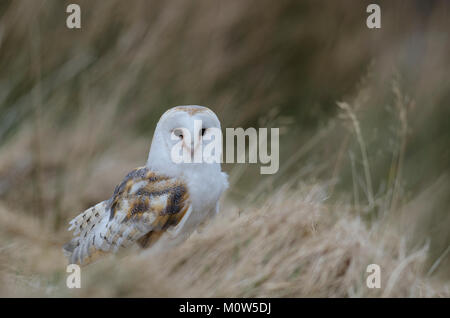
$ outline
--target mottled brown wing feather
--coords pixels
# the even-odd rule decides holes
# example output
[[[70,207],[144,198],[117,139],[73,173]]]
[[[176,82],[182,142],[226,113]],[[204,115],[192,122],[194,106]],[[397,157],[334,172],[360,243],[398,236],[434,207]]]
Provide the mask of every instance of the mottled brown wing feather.
[[[84,263],[92,258],[91,256],[100,252],[116,251],[120,248],[129,246],[136,242],[143,247],[148,247],[155,243],[166,230],[179,224],[190,207],[189,196],[186,185],[180,180],[157,174],[145,167],[134,169],[127,175],[121,183],[117,186],[111,199],[103,203],[103,211],[93,213],[98,217],[88,226],[79,226],[80,230],[76,231],[77,236],[64,247],[71,263]],[[77,216],[72,223],[77,225],[87,217]]]

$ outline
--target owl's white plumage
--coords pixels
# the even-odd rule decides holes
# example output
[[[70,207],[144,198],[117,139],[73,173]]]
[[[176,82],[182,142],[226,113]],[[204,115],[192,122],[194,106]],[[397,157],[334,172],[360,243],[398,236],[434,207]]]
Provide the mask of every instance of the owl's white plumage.
[[[221,169],[220,163],[174,163],[171,157],[171,149],[178,141],[171,138],[173,131],[181,127],[187,129],[194,138],[198,138],[204,144],[208,142],[201,138],[200,131],[194,131],[194,120],[201,120],[203,129],[214,128],[220,129],[220,123],[217,117],[210,109],[200,106],[179,106],[168,110],[160,119],[155,130],[146,165],[131,171],[116,188],[112,197],[88,209],[70,222],[69,230],[74,230],[74,238],[64,246],[64,252],[70,263],[86,264],[100,254],[117,251],[121,248],[125,248],[136,243],[143,247],[148,247],[166,235],[172,240],[179,242],[185,239],[204,221],[218,212],[218,203],[222,193],[228,187],[227,176]],[[198,150],[194,144],[182,143],[192,155]]]

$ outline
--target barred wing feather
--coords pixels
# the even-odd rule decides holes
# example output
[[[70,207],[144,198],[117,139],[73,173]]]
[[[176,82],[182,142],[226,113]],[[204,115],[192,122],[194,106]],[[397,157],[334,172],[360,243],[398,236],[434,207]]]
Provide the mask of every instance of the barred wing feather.
[[[169,229],[176,230],[183,225],[191,210],[189,196],[186,185],[180,180],[155,173],[144,167],[133,170],[127,175],[121,184],[117,186],[112,197],[108,200],[98,203],[73,219],[70,223],[69,230],[74,230],[74,238],[64,246],[64,252],[70,263],[85,264],[91,262],[100,255],[110,252],[116,252],[121,248],[125,248],[135,243],[139,243],[143,247],[148,247],[158,240],[161,235]]]

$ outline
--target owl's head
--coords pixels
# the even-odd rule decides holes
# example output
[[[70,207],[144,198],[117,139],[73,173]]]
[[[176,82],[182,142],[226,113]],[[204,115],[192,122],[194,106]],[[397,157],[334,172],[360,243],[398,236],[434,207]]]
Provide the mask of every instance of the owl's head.
[[[205,148],[212,142],[217,142],[217,132],[220,132],[221,127],[219,119],[213,111],[206,107],[193,105],[179,106],[171,108],[162,115],[156,127],[147,163],[148,168],[160,170],[168,174],[176,174],[188,168],[212,166],[217,167],[220,171],[220,162],[205,162],[203,155]],[[220,152],[217,156],[221,156],[221,139],[220,142],[220,149],[215,150]],[[202,162],[197,162],[200,157]],[[180,162],[181,156],[183,160]]]

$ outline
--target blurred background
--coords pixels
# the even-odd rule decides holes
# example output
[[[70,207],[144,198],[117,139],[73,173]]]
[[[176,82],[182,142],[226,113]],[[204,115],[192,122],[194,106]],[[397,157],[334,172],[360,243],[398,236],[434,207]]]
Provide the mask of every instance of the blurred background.
[[[280,0],[110,1],[4,0],[0,1],[0,293],[5,296],[322,296],[450,296],[450,265],[450,122],[450,3],[446,1],[296,1]],[[66,273],[61,247],[70,237],[66,223],[91,205],[108,198],[127,171],[145,164],[154,128],[161,114],[170,107],[189,104],[206,105],[217,113],[224,127],[280,127],[280,170],[275,175],[260,175],[258,164],[223,164],[231,185],[222,204],[222,215],[200,234],[196,234],[181,247],[142,260],[133,256],[90,266],[80,292],[64,288]],[[382,264],[382,290],[370,290],[365,287],[365,268],[370,263]],[[81,29],[66,28],[66,6],[72,2],[81,5]],[[366,7],[373,2],[381,6],[381,29],[368,29]],[[146,278],[130,276],[136,266]]]

